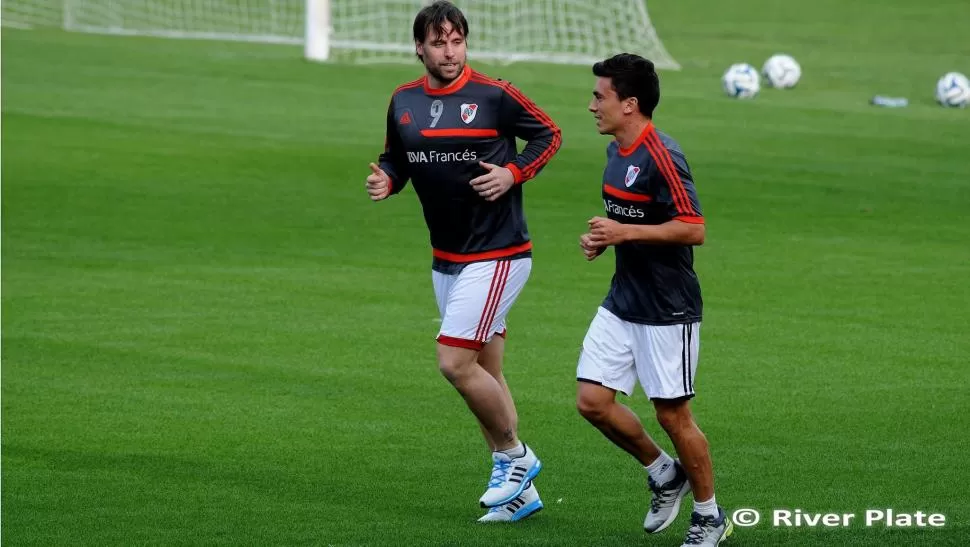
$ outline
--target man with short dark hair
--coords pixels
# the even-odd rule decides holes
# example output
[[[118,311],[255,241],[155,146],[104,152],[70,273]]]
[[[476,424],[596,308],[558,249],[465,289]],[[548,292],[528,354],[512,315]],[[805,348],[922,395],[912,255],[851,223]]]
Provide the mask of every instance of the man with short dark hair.
[[[597,79],[589,107],[600,133],[615,136],[607,148],[607,162],[603,177],[602,194],[607,216],[589,219],[589,232],[580,236],[580,246],[587,260],[593,260],[612,245],[616,252],[616,269],[609,292],[589,327],[577,368],[577,405],[579,413],[614,443],[645,465],[652,498],[643,526],[649,534],[663,530],[676,518],[682,499],[693,489],[694,509],[684,545],[714,546],[732,533],[732,524],[715,500],[713,473],[707,440],[694,421],[688,402],[694,395],[702,305],[699,282],[693,268],[693,246],[704,243],[705,226],[690,170],[679,144],[655,128],[651,118],[660,98],[659,80],[652,62],[634,54],[620,54],[592,66]],[[657,419],[672,441],[680,461],[674,460],[656,445],[632,410],[616,401],[616,391],[631,395],[638,380],[655,407]]]
[[[511,84],[485,76],[466,65],[467,19],[451,2],[437,1],[419,11],[413,24],[415,51],[427,73],[421,78],[396,88],[388,110],[385,148],[377,164],[371,163],[365,187],[371,199],[377,202],[401,191],[410,179],[422,205],[433,249],[432,278],[441,319],[437,348],[439,370],[459,392],[478,421],[493,457],[492,475],[479,504],[490,509],[482,521],[519,521],[543,507],[532,481],[543,466],[531,448],[518,440],[516,410],[502,371],[507,314],[523,288],[531,270],[531,246],[523,209],[522,183],[536,176],[561,146],[561,132],[549,117]],[[520,153],[516,150],[516,137],[528,142]]]

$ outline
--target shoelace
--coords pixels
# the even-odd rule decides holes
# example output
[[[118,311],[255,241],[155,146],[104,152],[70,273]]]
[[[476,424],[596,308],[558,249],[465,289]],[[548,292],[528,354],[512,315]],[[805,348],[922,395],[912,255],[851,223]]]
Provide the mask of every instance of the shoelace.
[[[491,476],[488,484],[488,488],[500,487],[505,481],[511,462],[501,461],[496,461],[494,464]]]
[[[650,477],[648,477],[648,484],[650,489],[654,494],[650,501],[650,512],[655,513],[659,511],[663,507],[672,503],[676,498],[678,490],[674,489],[667,490],[661,489],[659,485]]]
[[[698,519],[692,519],[691,525],[688,530],[684,543],[690,545],[697,545],[701,544],[707,535],[708,529],[716,526],[716,519],[713,517],[707,516],[703,516]]]

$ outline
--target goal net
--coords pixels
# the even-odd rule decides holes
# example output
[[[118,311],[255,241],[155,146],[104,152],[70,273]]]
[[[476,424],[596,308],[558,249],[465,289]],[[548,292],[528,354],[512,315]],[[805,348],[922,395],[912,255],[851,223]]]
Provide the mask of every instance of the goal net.
[[[278,43],[304,44],[307,57],[318,60],[346,57],[356,60],[413,60],[412,22],[417,11],[429,2],[424,0],[6,0],[2,2],[2,23],[16,27],[58,26],[70,31],[188,38],[237,40]],[[652,26],[644,0],[455,0],[470,22],[469,57],[500,62],[530,61],[575,64],[589,64],[619,52],[634,52],[650,59],[660,68],[680,68],[663,46]]]

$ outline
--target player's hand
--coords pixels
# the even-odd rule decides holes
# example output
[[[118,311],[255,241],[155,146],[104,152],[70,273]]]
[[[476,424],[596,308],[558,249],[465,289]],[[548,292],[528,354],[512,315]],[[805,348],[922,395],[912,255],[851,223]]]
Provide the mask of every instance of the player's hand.
[[[379,201],[388,197],[391,189],[391,182],[389,176],[379,166],[372,162],[369,166],[372,172],[366,179],[366,188],[370,198],[373,201]]]
[[[480,161],[480,166],[486,169],[487,173],[471,180],[470,183],[474,190],[487,201],[494,201],[500,197],[510,189],[514,184],[514,176],[510,169]]]
[[[606,247],[595,245],[592,241],[590,232],[580,235],[580,247],[587,261],[592,261],[605,251]]]
[[[603,247],[620,244],[627,240],[627,229],[625,225],[610,219],[601,217],[593,217],[588,222],[590,230],[590,241],[594,246]]]

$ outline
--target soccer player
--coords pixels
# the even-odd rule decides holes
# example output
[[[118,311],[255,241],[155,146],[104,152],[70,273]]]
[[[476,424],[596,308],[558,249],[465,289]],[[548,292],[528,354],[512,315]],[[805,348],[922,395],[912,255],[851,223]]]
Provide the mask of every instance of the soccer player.
[[[587,260],[594,260],[609,246],[615,247],[616,267],[609,292],[588,328],[577,367],[577,408],[583,417],[645,466],[652,498],[643,526],[648,533],[661,532],[676,518],[682,499],[693,489],[694,507],[684,545],[715,545],[732,533],[732,524],[715,500],[712,464],[706,438],[695,423],[688,402],[694,395],[702,306],[700,286],[693,268],[693,246],[703,244],[706,228],[688,164],[678,143],[656,129],[651,119],[660,97],[659,80],[652,62],[637,55],[620,54],[592,66],[597,80],[588,109],[594,116],[599,133],[615,137],[608,147],[602,187],[606,216],[589,219],[589,231],[580,237],[580,246]],[[658,447],[630,409],[615,400],[618,391],[630,396],[638,380],[655,407],[656,417],[676,449],[679,462]]]
[[[492,455],[492,473],[479,505],[490,508],[480,521],[519,521],[543,507],[532,481],[543,466],[532,449],[517,438],[517,411],[502,372],[507,314],[526,283],[531,269],[531,246],[523,209],[522,184],[536,176],[561,146],[561,131],[543,111],[511,84],[485,76],[466,65],[467,18],[448,1],[437,1],[419,11],[412,26],[416,52],[427,74],[394,90],[388,111],[385,148],[377,164],[371,163],[365,187],[372,201],[382,200],[401,191],[410,179],[423,208],[433,250],[432,281],[442,321],[436,342],[439,370],[458,391],[478,421]],[[517,154],[516,137],[528,143]]]

